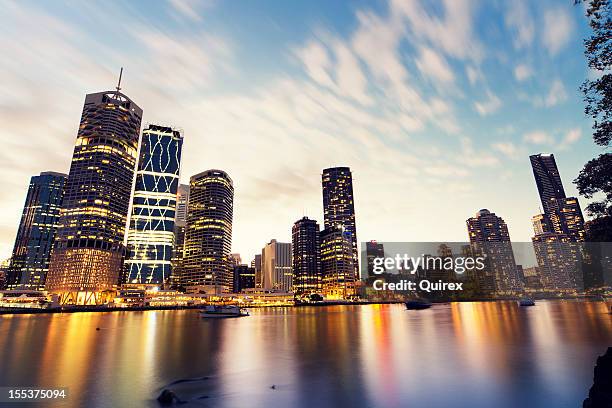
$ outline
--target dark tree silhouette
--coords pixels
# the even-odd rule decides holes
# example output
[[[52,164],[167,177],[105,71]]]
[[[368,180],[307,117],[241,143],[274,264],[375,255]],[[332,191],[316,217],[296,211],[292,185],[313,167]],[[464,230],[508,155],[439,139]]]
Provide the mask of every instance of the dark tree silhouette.
[[[608,150],[612,143],[612,8],[610,0],[587,0],[586,14],[592,31],[591,36],[584,40],[585,52],[589,68],[597,73],[597,78],[592,80],[586,80],[581,87],[586,105],[585,114],[593,118],[593,138],[595,143],[603,147],[604,152],[587,163],[574,181],[580,194],[587,198],[596,200],[586,207],[587,212],[594,218],[587,227],[587,241],[608,241],[612,232],[612,154]]]

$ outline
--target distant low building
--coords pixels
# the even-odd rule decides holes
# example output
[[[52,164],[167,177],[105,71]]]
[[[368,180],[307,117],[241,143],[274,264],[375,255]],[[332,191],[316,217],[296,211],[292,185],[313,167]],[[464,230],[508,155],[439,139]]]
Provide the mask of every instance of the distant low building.
[[[255,268],[244,264],[234,266],[233,273],[233,293],[240,293],[247,289],[251,289],[255,288]]]

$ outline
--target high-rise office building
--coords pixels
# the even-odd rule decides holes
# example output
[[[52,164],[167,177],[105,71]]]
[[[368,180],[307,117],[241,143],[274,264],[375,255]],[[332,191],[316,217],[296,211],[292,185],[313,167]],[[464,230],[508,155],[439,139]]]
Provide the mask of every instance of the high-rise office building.
[[[291,244],[278,242],[274,239],[262,249],[261,259],[263,280],[263,288],[266,290],[275,290],[288,292],[292,290],[293,281],[292,272],[292,253]]]
[[[379,258],[383,258],[385,257],[383,244],[375,241],[370,241],[365,243],[365,255],[367,262],[367,277],[372,277],[377,275],[374,272],[374,259]]]
[[[31,178],[17,234],[9,268],[7,270],[6,283],[9,289],[18,288],[40,290],[44,289],[52,248],[57,230],[64,191],[64,187],[67,176],[66,174],[51,172],[44,172]]]
[[[182,285],[188,287],[204,286],[216,292],[230,292],[232,288],[233,272],[230,259],[232,236],[233,204],[234,190],[232,179],[224,171],[212,169],[202,172],[191,177],[183,264]]]
[[[336,167],[334,168],[328,168],[323,170],[322,179],[323,202],[324,218],[324,227],[327,229],[336,226],[340,226],[344,228],[345,234],[349,237],[352,247],[354,275],[358,277],[359,273],[357,238],[355,215],[352,174],[349,167]]]
[[[231,253],[230,256],[230,261],[232,262],[232,266],[242,265],[242,259],[239,253]]]
[[[176,221],[174,228],[174,239],[171,263],[172,267],[172,273],[169,282],[171,288],[179,288],[182,284],[182,279],[184,260],[184,247],[185,241],[186,223]]]
[[[177,198],[183,137],[180,131],[167,127],[152,124],[143,130],[135,182],[131,213],[127,238],[127,254],[125,262],[125,283],[163,285],[173,272],[171,263],[174,241],[175,214],[177,207]]]
[[[188,205],[189,195],[189,184],[180,184],[178,188],[177,194],[176,217],[176,223],[180,224],[185,225],[187,220]]]
[[[530,161],[543,208],[546,213],[551,201],[551,200],[566,197],[565,193],[555,159],[553,154],[538,154],[530,156]]]
[[[509,295],[522,289],[507,226],[504,220],[500,217],[486,209],[482,209],[473,217],[466,221],[470,243],[473,251],[478,256],[485,256],[489,266],[479,275],[480,287],[486,292],[495,292],[499,295]]]
[[[49,291],[59,294],[61,303],[91,304],[108,302],[112,299],[119,280],[125,253],[124,240],[138,146],[142,110],[117,87],[116,91],[108,91],[91,94],[86,96],[64,196],[55,244],[52,254],[46,285]]]
[[[251,266],[255,268],[255,287],[258,288],[263,288],[263,278],[262,269],[261,254],[256,254],[253,259],[251,263]]]
[[[173,288],[177,288],[181,286],[181,279],[183,268],[183,263],[185,236],[187,219],[189,192],[189,184],[179,184],[177,195],[176,215],[174,229],[174,240],[172,260],[172,273],[170,277],[170,286]]]
[[[251,288],[255,288],[255,268],[244,264],[234,265],[233,272],[233,286],[232,293],[239,293],[247,289]]]
[[[304,217],[295,222],[292,228],[292,253],[293,275],[293,283],[295,294],[308,294],[320,292],[322,280],[321,277],[320,242],[320,226],[315,220]]]
[[[353,265],[354,255],[352,249],[352,238],[350,233],[345,230],[342,226],[332,226],[320,232],[321,252],[322,289],[325,296],[330,299],[348,299],[352,297],[356,294],[354,264]]]
[[[565,234],[547,232],[535,235],[532,239],[542,283],[545,289],[552,291],[569,291],[573,292],[584,289],[583,277],[581,268],[579,244]]]
[[[581,209],[577,198],[573,197],[566,197],[565,193],[556,162],[553,154],[537,154],[530,156],[531,164],[538,191],[544,212],[544,217],[541,221],[543,231],[548,232],[567,235],[573,241],[584,241],[584,221]]]

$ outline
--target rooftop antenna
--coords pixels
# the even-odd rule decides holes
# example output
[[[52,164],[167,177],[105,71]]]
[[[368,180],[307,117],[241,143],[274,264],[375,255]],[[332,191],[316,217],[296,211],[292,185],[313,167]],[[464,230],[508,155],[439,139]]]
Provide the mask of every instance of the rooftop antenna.
[[[117,86],[116,85],[116,90],[118,94],[121,89],[120,84],[121,86],[121,81],[122,77],[123,67],[121,67],[120,72],[120,73]]]

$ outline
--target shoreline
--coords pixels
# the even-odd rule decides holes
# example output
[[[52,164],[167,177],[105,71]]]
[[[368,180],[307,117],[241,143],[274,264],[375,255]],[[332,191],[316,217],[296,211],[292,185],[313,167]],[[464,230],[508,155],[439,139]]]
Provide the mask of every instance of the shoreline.
[[[209,305],[190,305],[188,306],[151,306],[117,307],[83,306],[50,308],[46,309],[30,308],[0,309],[0,315],[46,314],[77,313],[82,313],[93,312],[97,313],[108,312],[135,312],[150,311],[173,310],[195,310],[204,308]],[[356,306],[376,304],[384,305],[387,304],[403,304],[404,300],[374,301],[366,301],[357,302],[341,301],[337,301],[310,303],[303,303],[291,305],[261,306],[240,306],[245,309],[266,308],[314,307],[339,306]],[[432,304],[443,304],[473,302],[498,302],[517,301],[517,299],[475,299],[471,300],[433,301]],[[535,299],[539,301],[556,300],[572,300],[593,301],[597,302],[602,301],[593,298],[577,297],[568,297],[566,298],[551,298]]]

